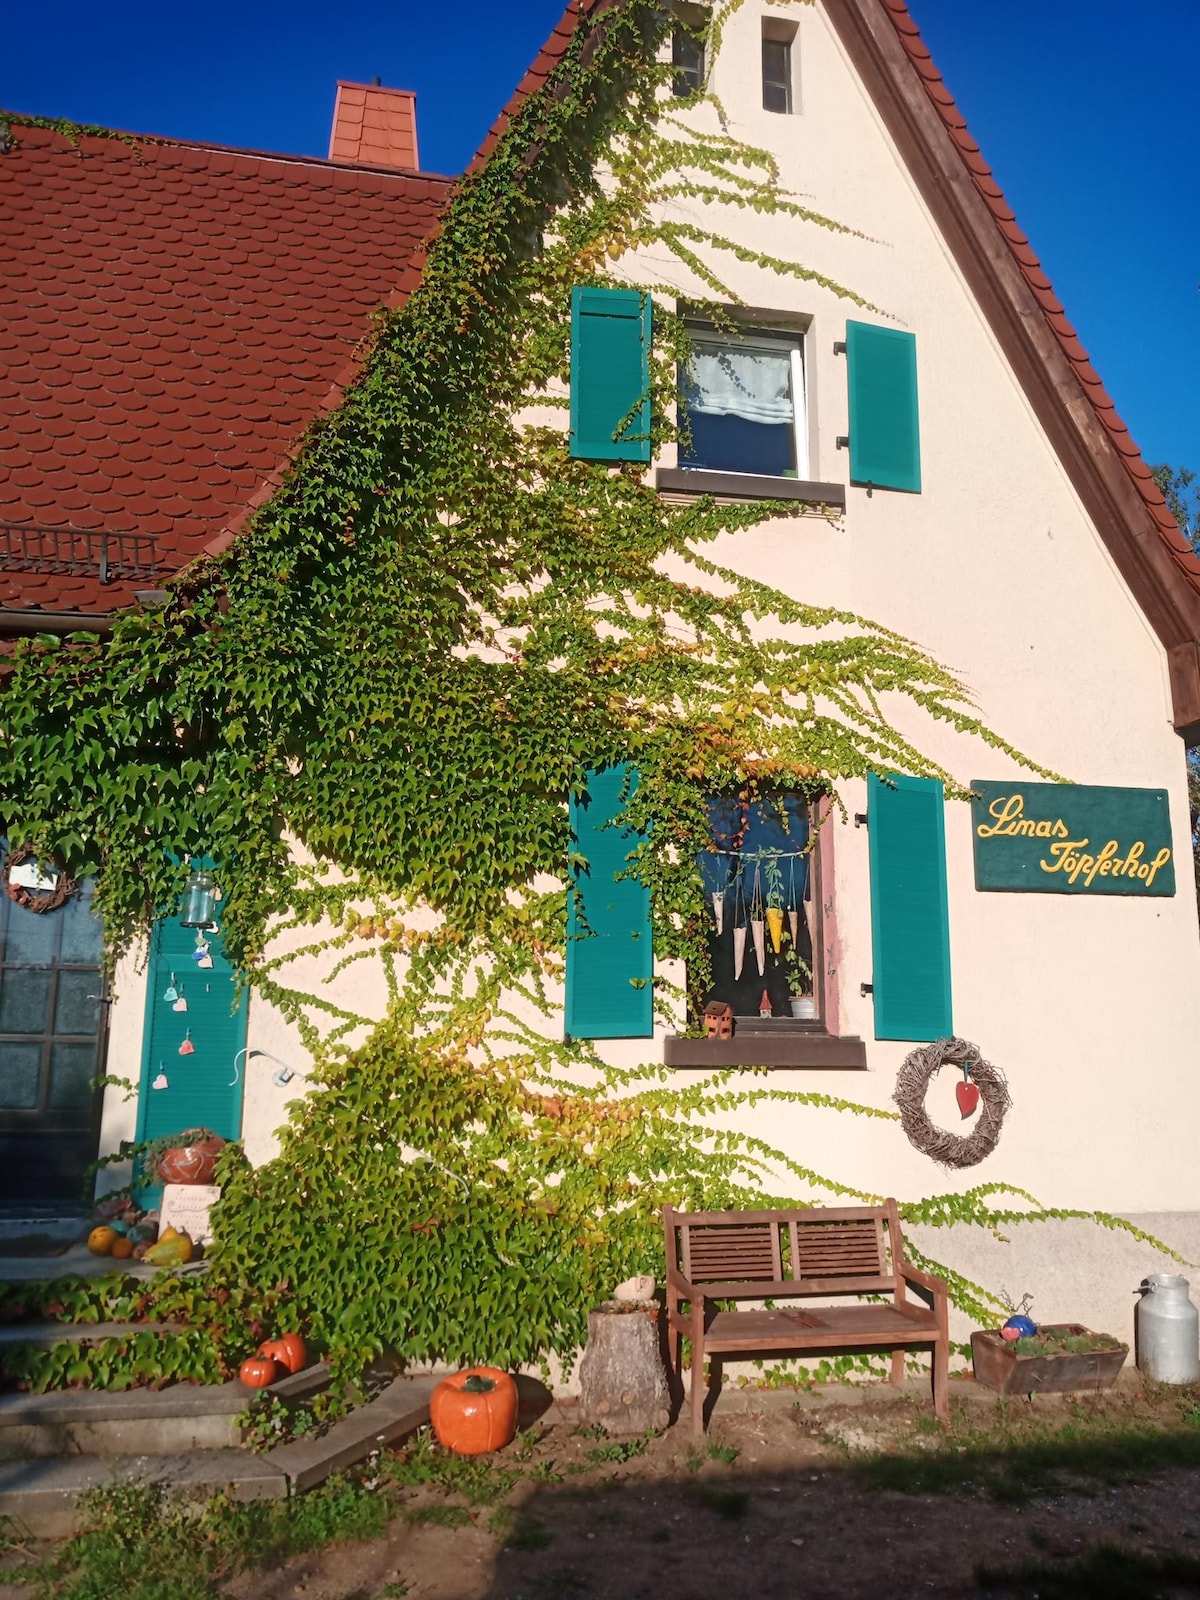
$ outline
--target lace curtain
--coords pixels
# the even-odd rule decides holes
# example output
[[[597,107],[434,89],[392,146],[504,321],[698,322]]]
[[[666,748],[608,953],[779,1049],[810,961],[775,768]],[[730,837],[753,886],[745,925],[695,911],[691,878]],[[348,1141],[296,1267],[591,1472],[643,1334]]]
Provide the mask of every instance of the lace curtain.
[[[701,344],[694,349],[686,389],[687,403],[694,413],[715,416],[735,416],[751,422],[770,424],[790,424],[793,419],[790,352],[784,348],[777,352],[756,349]]]

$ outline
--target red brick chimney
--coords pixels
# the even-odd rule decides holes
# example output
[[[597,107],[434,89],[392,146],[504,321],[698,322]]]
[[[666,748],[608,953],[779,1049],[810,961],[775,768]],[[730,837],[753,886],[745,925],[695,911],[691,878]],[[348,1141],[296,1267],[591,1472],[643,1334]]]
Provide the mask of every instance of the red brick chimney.
[[[419,170],[414,92],[382,87],[379,83],[364,85],[338,81],[328,159],[338,162],[379,166],[407,170]]]

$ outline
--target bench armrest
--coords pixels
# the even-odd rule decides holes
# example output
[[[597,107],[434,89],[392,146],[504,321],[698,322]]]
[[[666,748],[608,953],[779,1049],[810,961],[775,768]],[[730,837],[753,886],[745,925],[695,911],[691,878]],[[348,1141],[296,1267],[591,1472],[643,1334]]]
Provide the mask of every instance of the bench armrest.
[[[666,1271],[666,1280],[669,1287],[675,1291],[680,1298],[692,1301],[702,1300],[705,1295],[705,1290],[695,1286],[675,1268],[668,1265]]]
[[[937,1297],[944,1297],[948,1295],[947,1285],[943,1280],[908,1263],[904,1262],[899,1269],[900,1276],[906,1281],[922,1286],[933,1293]]]

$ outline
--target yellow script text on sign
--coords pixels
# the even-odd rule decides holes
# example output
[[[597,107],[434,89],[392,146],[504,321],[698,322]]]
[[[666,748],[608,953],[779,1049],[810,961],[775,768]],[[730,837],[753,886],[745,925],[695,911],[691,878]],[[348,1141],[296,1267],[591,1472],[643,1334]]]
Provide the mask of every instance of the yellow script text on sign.
[[[1001,783],[976,779],[972,810],[976,886],[979,890],[1171,895],[1176,891],[1166,791],[1074,785]]]

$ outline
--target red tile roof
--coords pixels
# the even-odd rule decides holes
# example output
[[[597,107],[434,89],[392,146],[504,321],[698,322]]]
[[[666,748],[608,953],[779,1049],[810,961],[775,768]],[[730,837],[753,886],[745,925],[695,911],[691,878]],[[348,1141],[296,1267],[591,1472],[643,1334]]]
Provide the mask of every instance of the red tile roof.
[[[375,85],[363,85],[338,81],[329,150],[329,160],[415,171],[418,165],[415,95],[412,91],[398,90]]]
[[[1096,411],[1170,553],[1192,587],[1200,593],[1200,563],[1166,503],[1164,497],[1102,383],[1038,259],[1014,215],[923,42],[905,0],[881,0],[907,55],[952,139],[975,186],[986,203],[1025,280],[1070,363],[1084,395]]]
[[[320,410],[367,328],[370,310],[411,286],[410,260],[436,220],[450,180],[169,141],[83,136],[76,147],[58,132],[16,124],[13,147],[0,155],[0,523],[97,530],[140,537],[138,553],[166,572],[178,570],[238,516]],[[0,570],[0,607],[104,612],[129,602],[147,576],[100,585],[98,577]]]

